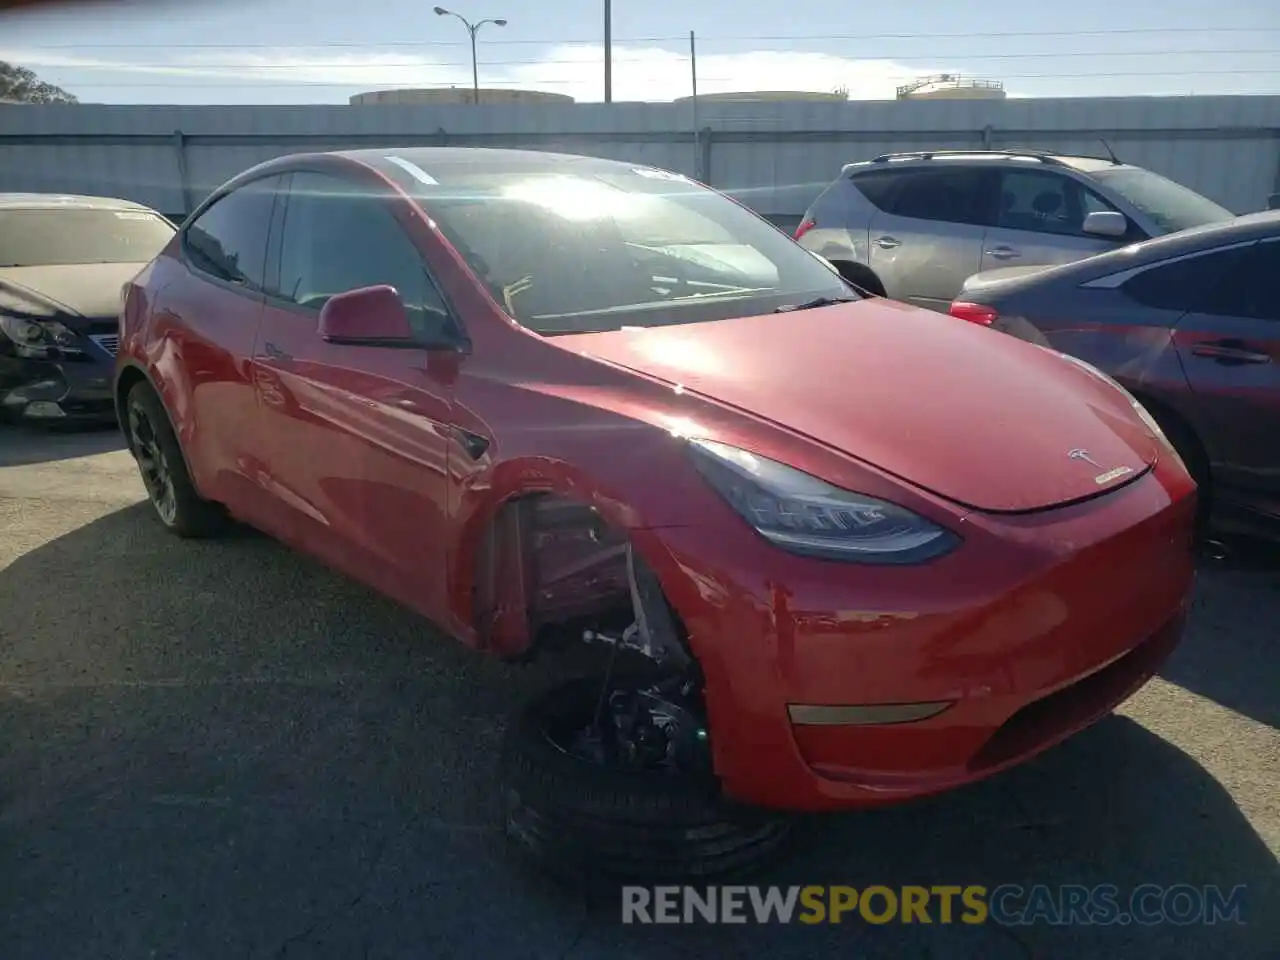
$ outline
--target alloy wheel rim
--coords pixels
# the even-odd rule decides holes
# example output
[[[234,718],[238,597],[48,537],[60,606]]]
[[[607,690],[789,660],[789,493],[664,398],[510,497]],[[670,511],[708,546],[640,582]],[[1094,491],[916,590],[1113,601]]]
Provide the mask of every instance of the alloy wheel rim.
[[[130,432],[135,457],[150,500],[164,523],[171,525],[175,522],[177,509],[172,471],[164,451],[158,441],[154,427],[146,411],[136,404],[130,404],[129,415]]]

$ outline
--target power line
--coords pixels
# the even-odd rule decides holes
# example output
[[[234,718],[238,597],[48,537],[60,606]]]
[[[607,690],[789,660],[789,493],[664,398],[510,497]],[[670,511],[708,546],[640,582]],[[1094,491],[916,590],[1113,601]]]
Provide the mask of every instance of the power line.
[[[378,68],[435,67],[471,67],[471,61],[440,61],[424,59],[406,59],[382,63],[365,63],[337,60],[290,63],[272,62],[227,62],[205,61],[188,64],[171,61],[130,61],[111,65],[79,66],[75,68],[100,70],[123,69],[157,70],[166,69],[237,69],[270,70]],[[1280,59],[1280,48],[1242,50],[1216,49],[1157,50],[1092,52],[1084,51],[1060,52],[1034,52],[1007,54],[989,54],[948,53],[945,58],[934,55],[884,58],[897,63],[919,62],[932,63],[966,61],[1004,61],[1045,59],[1161,56],[1274,56]],[[493,60],[480,58],[481,65],[496,67],[535,65],[562,65],[585,64],[593,62],[574,58],[542,58]],[[651,57],[639,55],[614,55],[614,63],[638,63],[651,62]],[[673,58],[687,61],[688,55],[673,54]],[[843,57],[853,63],[862,58]],[[703,59],[714,58],[717,54],[707,54]]]
[[[1280,32],[1278,27],[1146,28],[1097,30],[936,33],[834,34],[791,34],[724,36],[698,34],[699,43],[775,41],[826,41],[921,40],[1043,38],[1124,36],[1154,36],[1193,34],[1256,34]],[[466,41],[444,41],[391,39],[387,40],[343,40],[317,41],[301,45],[261,41],[171,43],[167,42],[125,43],[46,43],[22,46],[22,50],[114,49],[292,49],[411,47],[457,47],[466,45]],[[564,38],[514,39],[496,37],[485,41],[487,46],[554,45],[600,45],[600,39],[568,39]],[[687,43],[687,34],[675,36],[614,37],[614,44],[657,43]]]
[[[852,40],[861,39],[958,39],[1101,36],[1228,33],[1254,33],[1280,32],[1280,26],[1268,27],[1141,28],[1096,30],[992,32],[936,33],[932,34],[914,33],[829,35],[767,35],[710,37],[711,40],[749,41],[762,40],[812,39]]]
[[[207,78],[204,83],[145,82],[125,82],[105,84],[74,84],[75,89],[124,89],[147,88],[188,89],[228,89],[243,88],[262,89],[265,85],[273,88],[288,87],[347,88],[369,84],[368,80],[325,81],[313,80],[264,80],[256,82],[218,82],[217,78]],[[1190,70],[1068,73],[1044,73],[1003,75],[1001,79],[1025,80],[1032,79],[1053,79],[1072,80],[1159,77],[1181,77],[1275,75],[1277,71],[1270,69],[1228,69],[1224,70]],[[589,78],[570,79],[560,78],[550,79],[522,78],[517,81],[489,82],[490,87],[512,86],[577,85],[592,82]],[[700,83],[727,83],[740,81],[741,77],[699,77]],[[448,89],[451,84],[436,83],[424,85],[429,88]],[[667,74],[656,72],[650,77],[641,79],[665,79]]]

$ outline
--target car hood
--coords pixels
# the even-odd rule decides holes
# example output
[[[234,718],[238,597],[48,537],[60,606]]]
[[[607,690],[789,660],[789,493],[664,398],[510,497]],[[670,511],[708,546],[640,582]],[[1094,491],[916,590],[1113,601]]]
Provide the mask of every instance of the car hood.
[[[38,315],[77,315],[91,318],[116,317],[121,310],[121,289],[145,267],[146,263],[107,263],[0,268],[0,311],[7,307]]]
[[[881,298],[777,315],[553,337],[550,343],[648,376],[770,422],[867,463],[961,505],[990,512],[1032,511],[1086,498],[1135,478],[1154,462],[1159,448],[1124,394],[1080,364],[1055,353],[980,327]]]

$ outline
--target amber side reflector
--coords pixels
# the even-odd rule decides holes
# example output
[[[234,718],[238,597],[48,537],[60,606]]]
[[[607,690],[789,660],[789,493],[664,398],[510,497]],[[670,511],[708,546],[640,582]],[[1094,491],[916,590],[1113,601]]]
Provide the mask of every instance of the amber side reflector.
[[[953,701],[914,703],[840,706],[826,705],[789,705],[788,710],[792,724],[811,726],[853,725],[877,725],[916,722],[938,715],[951,706]]]

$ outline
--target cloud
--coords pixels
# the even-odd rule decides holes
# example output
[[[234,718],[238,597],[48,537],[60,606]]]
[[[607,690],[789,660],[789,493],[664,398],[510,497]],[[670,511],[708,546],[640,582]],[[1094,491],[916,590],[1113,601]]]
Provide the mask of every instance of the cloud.
[[[0,51],[0,59],[27,66],[76,92],[77,79],[88,99],[99,99],[96,91],[153,86],[172,94],[176,87],[195,95],[200,88],[243,87],[289,93],[297,102],[344,101],[350,92],[399,87],[470,86],[470,62],[364,50],[305,51],[282,49],[207,51],[172,52],[163,60],[134,61],[112,60],[58,52]],[[852,99],[889,99],[898,85],[918,76],[944,71],[944,65],[920,70],[887,60],[858,60],[811,52],[759,51],[700,55],[697,60],[699,93],[770,90],[828,91],[846,87]],[[599,45],[564,45],[549,48],[543,57],[505,61],[481,44],[480,80],[481,86],[524,88],[567,94],[583,102],[602,99],[604,50]],[[655,46],[614,45],[613,94],[616,100],[670,100],[690,94],[692,83],[689,54]],[[181,81],[170,86],[160,82],[163,77]]]

